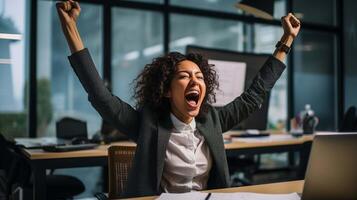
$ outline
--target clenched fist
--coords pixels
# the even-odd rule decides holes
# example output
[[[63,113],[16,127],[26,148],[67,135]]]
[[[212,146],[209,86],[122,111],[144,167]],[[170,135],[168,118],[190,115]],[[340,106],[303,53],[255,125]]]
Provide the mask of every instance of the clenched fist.
[[[56,3],[56,6],[59,17],[62,24],[62,25],[66,24],[75,23],[77,19],[79,16],[81,10],[78,2],[77,2],[73,0],[66,0],[68,1],[60,2]]]
[[[288,36],[292,36],[294,38],[298,35],[301,25],[300,21],[291,13],[288,14],[288,15],[281,18],[282,26],[284,30],[284,35]]]
[[[60,2],[56,3],[56,6],[59,17],[64,35],[65,35],[68,45],[72,53],[82,50],[84,48],[77,26],[76,22],[81,10],[79,3],[73,0],[66,0],[68,1]]]

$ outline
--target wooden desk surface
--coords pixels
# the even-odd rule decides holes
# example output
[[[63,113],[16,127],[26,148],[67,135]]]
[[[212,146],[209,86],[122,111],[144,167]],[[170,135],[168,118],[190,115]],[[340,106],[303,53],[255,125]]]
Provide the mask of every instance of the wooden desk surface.
[[[304,182],[305,181],[301,180],[299,181],[295,181],[283,182],[267,184],[257,185],[251,186],[237,187],[221,189],[209,190],[203,192],[206,192],[224,193],[241,192],[252,192],[256,193],[277,194],[285,194],[297,192],[298,193],[302,193],[303,189]],[[146,197],[130,198],[130,200],[153,200],[157,198],[157,196],[150,196]]]
[[[32,160],[43,159],[52,159],[67,158],[90,157],[96,157],[107,156],[107,150],[110,145],[136,146],[136,144],[132,142],[128,141],[124,141],[120,142],[115,142],[108,145],[101,145],[95,149],[66,152],[46,152],[40,149],[24,149],[24,152],[27,157]],[[248,148],[264,147],[284,145],[290,145],[301,144],[305,142],[313,140],[313,135],[305,135],[301,137],[297,138],[291,137],[287,134],[273,134],[268,138],[256,138],[252,141],[243,141],[234,141],[225,145],[225,149],[228,150]],[[237,133],[232,131],[227,134],[233,133]]]
[[[124,146],[135,146],[136,144],[132,142],[128,141],[123,141],[121,142],[116,142],[112,143],[109,145],[101,145],[94,149],[86,150],[75,151],[65,152],[46,152],[41,149],[24,149],[24,152],[27,157],[32,160],[43,159],[53,159],[66,158],[87,157],[96,157],[107,156],[108,154],[107,150],[111,145]]]
[[[236,138],[230,143],[225,144],[225,149],[228,150],[233,149],[237,149],[261,147],[277,146],[282,145],[291,145],[302,144],[305,142],[312,141],[314,136],[312,135],[304,135],[300,137],[294,137],[288,134],[284,133],[272,133],[269,137],[255,138]],[[231,132],[227,132],[227,135],[237,133],[233,131],[229,131]]]

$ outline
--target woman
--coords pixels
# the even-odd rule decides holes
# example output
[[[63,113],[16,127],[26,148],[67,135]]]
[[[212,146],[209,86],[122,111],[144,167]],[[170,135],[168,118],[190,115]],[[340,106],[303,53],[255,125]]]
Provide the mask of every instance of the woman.
[[[284,33],[273,55],[266,62],[256,76],[250,88],[232,102],[221,108],[214,108],[208,104],[215,101],[215,95],[214,91],[218,86],[216,73],[204,58],[197,54],[182,55],[176,52],[154,59],[152,63],[145,66],[143,71],[136,80],[135,95],[137,102],[137,108],[135,109],[110,93],[104,85],[98,74],[88,51],[83,45],[76,24],[76,20],[80,13],[80,8],[78,3],[72,0],[56,4],[63,31],[72,54],[69,58],[71,65],[89,96],[89,100],[102,117],[120,130],[138,144],[132,168],[130,172],[126,190],[123,196],[128,197],[160,194],[162,192],[188,192],[192,190],[199,190],[228,187],[229,181],[229,176],[224,146],[221,134],[229,130],[247,117],[254,111],[260,107],[267,92],[269,92],[285,68],[283,61],[290,46],[300,29],[300,21],[290,14],[282,18]]]

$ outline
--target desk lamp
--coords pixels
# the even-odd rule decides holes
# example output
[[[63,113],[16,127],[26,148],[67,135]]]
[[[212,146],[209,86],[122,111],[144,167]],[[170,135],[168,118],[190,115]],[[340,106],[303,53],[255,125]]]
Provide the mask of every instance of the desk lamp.
[[[263,18],[266,19],[271,20],[273,19],[274,7],[274,0],[243,0],[235,4],[235,8],[236,7],[240,9],[257,17]]]

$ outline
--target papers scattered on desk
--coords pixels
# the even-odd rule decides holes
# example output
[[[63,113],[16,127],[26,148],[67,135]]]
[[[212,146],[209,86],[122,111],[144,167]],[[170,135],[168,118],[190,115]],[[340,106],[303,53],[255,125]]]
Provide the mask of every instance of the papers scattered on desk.
[[[212,193],[209,199],[210,200],[300,200],[300,196],[296,193],[286,194],[270,194],[252,193],[242,192],[239,192],[235,193]],[[189,193],[162,193],[159,198],[156,199],[158,200],[205,200],[206,197],[208,193],[198,192],[191,192]]]
[[[288,140],[294,139],[295,138],[291,135],[282,134],[280,135],[276,134],[278,135],[271,135],[267,137],[248,138],[241,138],[233,137],[232,139],[233,143],[234,141],[247,142],[255,142],[253,143],[260,142],[272,142]]]
[[[157,200],[200,200],[200,199],[204,200],[208,193],[196,192],[190,192],[186,193],[162,193]]]
[[[59,144],[63,144],[65,143],[64,140],[56,138],[57,137],[41,137],[39,138],[15,138],[16,143],[20,145],[22,145],[26,148],[39,148],[43,146],[46,146]]]

